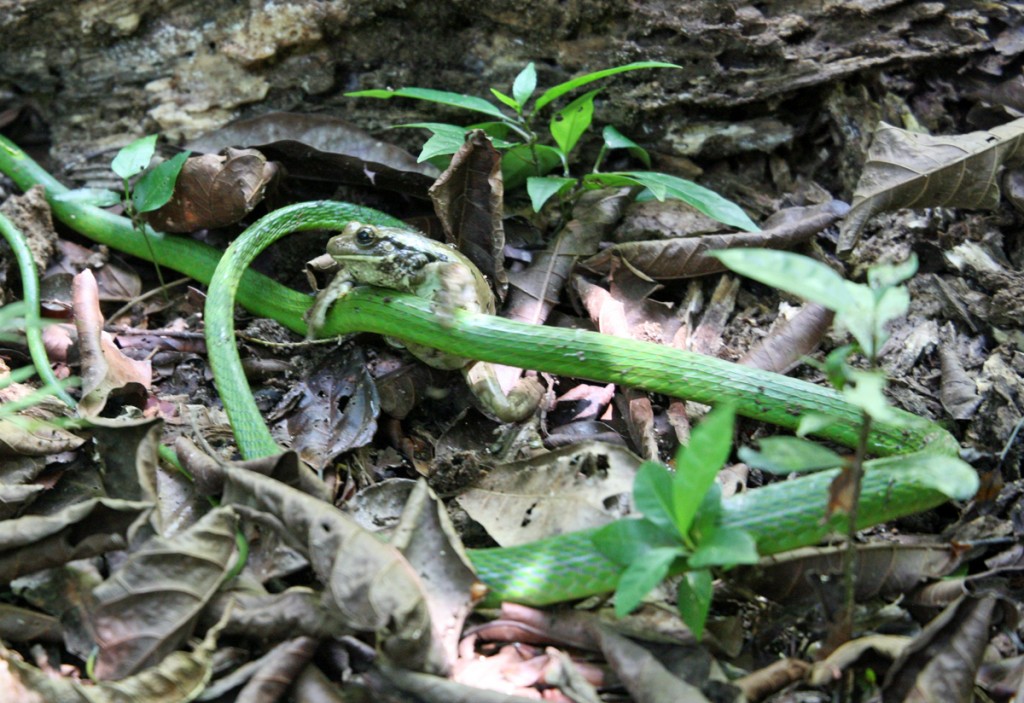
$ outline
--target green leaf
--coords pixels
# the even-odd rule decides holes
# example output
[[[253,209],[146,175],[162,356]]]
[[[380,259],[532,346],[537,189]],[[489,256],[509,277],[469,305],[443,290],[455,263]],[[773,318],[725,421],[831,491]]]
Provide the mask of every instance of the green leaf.
[[[913,454],[889,457],[884,459],[874,460],[872,471],[894,471],[892,481],[911,480],[941,493],[952,500],[969,500],[977,493],[980,483],[977,471],[970,465],[958,458],[926,452],[917,452]]]
[[[877,264],[870,267],[867,273],[868,284],[872,289],[881,290],[894,287],[910,279],[916,272],[918,268],[918,261],[916,255],[912,253],[906,260],[899,264]]]
[[[676,530],[677,519],[673,493],[673,474],[665,467],[658,462],[646,461],[638,469],[634,480],[633,499],[636,510],[644,515],[646,519],[664,529],[671,531]]]
[[[513,147],[503,154],[502,159],[503,180],[506,192],[522,187],[529,177],[546,175],[562,164],[562,154],[558,149],[545,145],[529,145],[521,144]]]
[[[436,156],[444,156],[456,153],[463,146],[467,129],[462,127],[445,123],[437,123],[425,122],[423,123],[409,123],[396,126],[406,128],[421,128],[430,130],[432,135],[424,144],[418,157],[418,162],[424,162]]]
[[[797,436],[803,437],[808,435],[812,435],[822,431],[836,423],[835,418],[819,413],[808,413],[800,418],[796,432]]]
[[[887,326],[891,321],[901,318],[907,313],[910,303],[910,297],[907,288],[903,286],[897,286],[880,291],[877,296],[874,311],[875,326],[874,333],[875,342],[880,349],[889,337]]]
[[[421,88],[403,88],[395,90],[378,89],[358,91],[345,93],[346,97],[366,97],[384,99],[399,97],[415,99],[451,106],[482,113],[504,119],[505,115],[497,106],[481,98],[452,92]]]
[[[778,436],[764,438],[759,441],[759,451],[745,446],[739,449],[739,458],[751,467],[777,474],[815,471],[843,466],[845,462],[841,456],[829,449],[813,442],[794,437]]]
[[[632,562],[620,576],[615,595],[615,612],[618,617],[625,617],[639,605],[644,597],[666,577],[672,565],[682,554],[679,547],[662,547],[647,551],[644,559]]]
[[[898,416],[894,413],[883,392],[887,382],[884,372],[854,369],[849,372],[853,382],[845,386],[842,391],[845,398],[851,403],[860,408],[875,420],[887,422],[898,422]]]
[[[662,62],[646,61],[633,63],[586,74],[554,86],[543,93],[537,100],[534,109],[539,110],[563,95],[582,86],[609,76],[625,72],[649,68],[682,68],[678,65]]]
[[[521,113],[522,107],[518,102],[511,97],[501,92],[494,88],[490,88],[491,93],[501,102],[518,113]]]
[[[555,141],[564,153],[569,154],[576,145],[581,136],[589,127],[592,121],[594,110],[593,101],[600,88],[580,96],[564,108],[556,112],[552,117],[549,125],[550,131]]]
[[[108,189],[92,188],[79,188],[49,196],[52,200],[65,203],[91,205],[95,207],[107,207],[115,205],[121,202],[122,194]]]
[[[614,521],[597,530],[590,539],[596,548],[611,561],[622,566],[627,566],[635,561],[641,561],[647,558],[647,554],[651,549],[672,548],[682,550],[682,546],[673,531],[666,531],[645,518],[631,518]]]
[[[520,106],[524,106],[536,89],[537,77],[535,64],[531,61],[517,76],[513,82],[512,91],[513,96]]]
[[[837,312],[851,304],[848,295],[848,282],[828,266],[808,257],[783,251],[755,248],[745,248],[710,252],[734,272],[778,289],[788,292]]]
[[[710,486],[702,500],[689,532],[692,543],[699,545],[702,539],[719,528],[722,512],[722,490],[717,481]]]
[[[147,171],[135,185],[132,191],[132,201],[136,211],[140,213],[148,212],[158,209],[168,202],[173,194],[176,180],[190,152],[185,151]]]
[[[835,349],[828,353],[822,368],[830,384],[838,390],[842,390],[845,386],[849,379],[848,373],[849,369],[848,360],[857,349],[856,345],[846,344]]]
[[[531,200],[531,204],[535,212],[539,212],[548,199],[557,194],[568,191],[578,180],[574,178],[556,177],[546,176],[548,177],[527,177],[527,192]]]
[[[688,571],[680,581],[677,590],[677,607],[684,622],[698,641],[702,638],[713,595],[713,577],[709,570],[703,569],[699,570]]]
[[[718,471],[728,457],[731,449],[735,412],[729,404],[720,404],[692,432],[689,446],[680,448],[676,458],[676,471],[672,481],[671,512],[675,520],[675,527],[683,539],[687,538],[691,526],[704,497],[714,482]],[[639,501],[634,487],[634,499],[639,509]]]
[[[149,135],[133,142],[120,150],[111,163],[111,168],[115,174],[124,179],[128,179],[142,172],[148,165],[153,156],[158,135]]]
[[[740,207],[709,189],[687,180],[661,173],[642,171],[629,171],[587,175],[587,179],[592,179],[599,185],[641,185],[648,189],[655,198],[662,200],[669,198],[681,200],[689,204],[699,211],[725,224],[747,231],[759,231],[758,227]],[[643,192],[638,200],[645,199]]]
[[[608,149],[627,149],[629,153],[650,168],[651,162],[648,152],[632,140],[622,134],[613,125],[608,125],[603,128],[602,136]]]
[[[756,545],[756,541],[749,531],[736,528],[720,528],[705,536],[688,559],[688,567],[695,569],[713,567],[729,567],[741,564],[750,564],[757,563],[759,556]]]

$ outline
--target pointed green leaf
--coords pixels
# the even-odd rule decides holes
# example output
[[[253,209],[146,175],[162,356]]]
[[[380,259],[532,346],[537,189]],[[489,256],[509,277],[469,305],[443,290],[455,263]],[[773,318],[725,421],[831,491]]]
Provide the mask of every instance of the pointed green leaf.
[[[669,531],[675,530],[677,522],[676,507],[673,501],[673,474],[665,467],[658,462],[646,461],[638,469],[634,480],[633,495],[634,505],[637,511],[644,515],[647,520]]]
[[[563,95],[582,86],[609,76],[625,72],[649,68],[682,68],[678,65],[662,62],[646,61],[644,62],[636,62],[583,75],[566,82],[556,85],[544,92],[535,104],[535,110],[539,110]]]
[[[870,267],[867,273],[868,282],[870,287],[877,290],[894,287],[910,279],[916,272],[918,268],[918,262],[916,254],[912,253],[904,262],[897,264],[877,264]]]
[[[631,518],[614,521],[597,530],[591,538],[595,548],[611,561],[622,566],[626,566],[638,560],[644,560],[651,549],[672,547],[678,549],[683,549],[673,531],[666,531],[644,518]]]
[[[589,174],[586,179],[594,181],[594,187],[605,185],[642,185],[650,191],[650,195],[646,196],[642,193],[637,199],[641,201],[652,196],[660,200],[668,198],[681,200],[689,204],[699,211],[725,224],[742,230],[754,232],[760,229],[739,206],[710,190],[690,181],[665,174],[643,171],[625,171],[611,173]]]
[[[603,129],[602,135],[605,143],[608,149],[627,149],[629,153],[650,168],[651,162],[648,152],[632,140],[624,135],[611,125],[607,125]]]
[[[513,147],[503,154],[502,161],[503,181],[507,192],[522,187],[529,177],[546,175],[559,167],[563,162],[561,153],[558,149],[545,145],[529,145],[522,144]]]
[[[688,567],[696,569],[714,567],[729,567],[741,564],[750,564],[757,563],[759,556],[754,537],[746,530],[720,527],[704,537],[696,549],[688,558]]]
[[[600,90],[598,89],[587,93],[577,98],[564,108],[556,112],[552,117],[549,125],[550,131],[555,141],[564,153],[570,153],[580,138],[589,127],[592,121],[594,109],[594,98]]]
[[[421,128],[430,130],[432,135],[424,144],[418,157],[417,161],[421,163],[437,156],[447,156],[456,153],[462,146],[465,140],[466,128],[444,123],[436,123],[426,122],[424,123],[409,123],[396,126],[406,128]]]
[[[520,106],[525,106],[527,102],[532,95],[536,88],[537,78],[535,64],[531,61],[517,76],[513,82],[512,91],[513,96]]]
[[[678,547],[662,547],[648,551],[645,558],[631,563],[620,576],[615,595],[615,612],[618,617],[625,617],[639,605],[644,597],[666,577],[674,561],[682,555]]]
[[[491,93],[501,102],[518,113],[521,113],[522,109],[521,104],[511,97],[494,88],[490,88]]]
[[[778,436],[759,439],[759,451],[745,446],[739,449],[739,458],[750,467],[777,474],[799,473],[841,467],[845,462],[841,456],[829,449],[816,443],[795,437]]]
[[[717,482],[712,483],[704,497],[689,531],[691,543],[699,544],[708,535],[718,529],[722,513],[722,488]]]
[[[120,150],[111,163],[111,168],[115,174],[124,179],[132,178],[142,172],[148,165],[153,156],[158,135],[150,135],[138,139]]]
[[[685,538],[688,534],[698,509],[710,487],[714,482],[718,471],[728,457],[731,450],[735,412],[731,406],[723,404],[716,407],[692,432],[689,447],[679,449],[676,459],[676,470],[672,484],[672,509],[678,533]]]
[[[545,177],[528,177],[527,182],[527,191],[534,211],[539,212],[548,199],[557,194],[569,191],[578,180],[574,178],[554,177],[549,176]]]
[[[850,303],[847,297],[847,281],[827,265],[805,256],[771,249],[745,248],[711,252],[714,256],[735,272],[762,283],[791,293],[811,302],[816,302],[831,310],[839,311]]]
[[[147,171],[135,185],[132,191],[132,201],[137,212],[143,213],[152,211],[161,207],[169,201],[173,193],[176,180],[190,152],[185,151]]]
[[[677,590],[677,607],[684,622],[698,641],[702,638],[713,595],[713,578],[710,570],[702,569],[687,572],[680,581]]]
[[[456,107],[486,114],[500,118],[505,118],[504,113],[495,105],[481,98],[452,92],[421,88],[403,88],[395,90],[376,89],[344,93],[348,97],[366,97],[384,99],[389,99],[395,97],[402,97],[421,100]]]
[[[898,421],[898,417],[894,412],[884,395],[884,391],[887,381],[884,372],[868,371],[856,369],[850,372],[854,382],[846,385],[843,390],[844,397],[851,403],[860,408],[874,419],[879,421],[888,422]]]

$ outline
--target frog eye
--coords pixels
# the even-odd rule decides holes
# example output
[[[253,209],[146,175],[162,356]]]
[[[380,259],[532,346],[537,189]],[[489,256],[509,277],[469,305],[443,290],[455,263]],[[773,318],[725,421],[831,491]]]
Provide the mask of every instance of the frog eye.
[[[372,227],[364,226],[355,232],[355,239],[357,244],[364,247],[372,245],[374,243],[376,238],[374,229]]]

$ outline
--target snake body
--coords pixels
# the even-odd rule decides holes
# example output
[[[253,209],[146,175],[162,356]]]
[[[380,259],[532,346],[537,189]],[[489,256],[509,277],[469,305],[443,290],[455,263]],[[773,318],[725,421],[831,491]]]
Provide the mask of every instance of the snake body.
[[[791,428],[808,412],[825,413],[836,420],[818,435],[845,445],[856,444],[862,412],[834,391],[794,379],[671,348],[583,331],[536,326],[481,314],[456,313],[451,325],[440,328],[427,300],[382,289],[357,288],[332,307],[321,333],[373,332],[432,347],[454,355],[629,386],[712,404],[728,399],[739,414]],[[305,333],[304,315],[313,299],[252,271],[249,266],[259,252],[288,233],[312,230],[340,230],[351,220],[398,227],[401,223],[377,211],[334,201],[296,204],[273,212],[249,227],[224,253],[188,239],[154,233],[153,250],[156,261],[210,285],[205,312],[209,357],[216,383],[244,456],[255,457],[280,452],[253,401],[234,342],[233,310],[236,300],[255,314],[271,317],[296,332]],[[857,520],[860,528],[929,509],[952,498],[967,498],[973,491],[972,472],[956,459],[957,441],[936,423],[899,411],[897,422],[874,422],[867,444],[878,455],[918,451],[917,457],[867,468]],[[620,570],[595,550],[586,531],[561,535],[517,547],[469,551],[480,579],[491,588],[491,601],[507,599],[540,605],[613,590]],[[813,544],[829,531],[823,520],[831,473],[823,472],[751,491],[723,502],[723,523],[753,531],[762,555]],[[94,240],[151,261],[148,250],[126,220],[89,206],[53,198],[65,189],[12,144],[0,137],[0,168],[24,188],[41,182],[47,189],[57,217]],[[929,480],[922,463],[955,478],[942,485]]]

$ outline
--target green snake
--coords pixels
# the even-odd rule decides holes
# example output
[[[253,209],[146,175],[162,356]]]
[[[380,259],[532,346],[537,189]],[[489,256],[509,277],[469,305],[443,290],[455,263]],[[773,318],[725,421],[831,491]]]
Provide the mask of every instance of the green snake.
[[[792,429],[807,412],[827,414],[835,420],[818,435],[849,447],[857,444],[862,412],[833,390],[791,378],[668,347],[585,331],[531,325],[482,314],[457,313],[451,325],[440,328],[428,301],[392,291],[367,287],[355,289],[332,307],[320,334],[371,332],[434,348],[458,356],[628,386],[711,404],[729,400],[739,414]],[[257,315],[273,318],[295,332],[306,333],[304,317],[313,297],[286,287],[248,268],[258,253],[285,234],[313,230],[339,231],[351,220],[397,227],[402,223],[380,212],[345,203],[312,201],[275,210],[248,228],[224,253],[186,238],[152,233],[155,261],[210,285],[205,312],[209,357],[215,381],[244,457],[260,457],[280,452],[254,403],[234,342],[234,305],[236,301]],[[878,455],[917,454],[867,463],[857,524],[864,527],[929,509],[951,499],[968,499],[977,483],[972,471],[956,458],[959,443],[938,424],[898,410],[896,422],[873,422],[867,445]],[[541,605],[614,590],[620,569],[597,552],[587,531],[559,535],[518,547],[468,550],[479,577],[491,589],[490,602],[508,600]],[[751,530],[763,555],[818,543],[830,530],[823,521],[832,472],[817,473],[755,490],[724,501],[722,523]],[[0,137],[0,168],[23,188],[42,183],[59,219],[94,240],[146,260],[154,258],[127,220],[90,206],[59,198],[66,189],[10,142]]]

